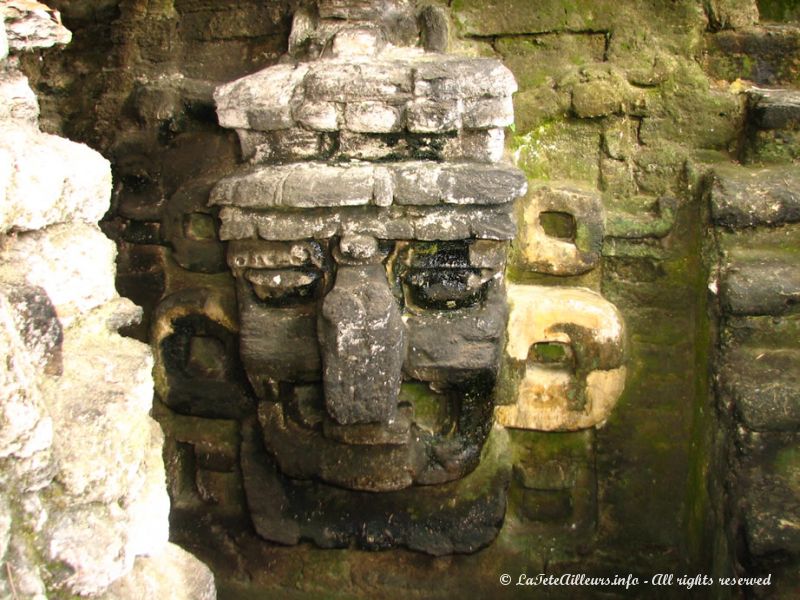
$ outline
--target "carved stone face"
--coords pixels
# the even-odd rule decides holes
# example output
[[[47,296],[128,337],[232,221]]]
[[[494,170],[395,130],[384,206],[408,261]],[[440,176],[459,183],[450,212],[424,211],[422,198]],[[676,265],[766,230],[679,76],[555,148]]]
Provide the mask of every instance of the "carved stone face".
[[[366,235],[346,235],[322,240],[290,242],[248,240],[230,243],[229,262],[237,280],[241,325],[241,355],[251,383],[262,401],[259,412],[265,445],[285,474],[297,478],[315,478],[350,489],[376,491],[398,490],[414,484],[442,483],[461,477],[475,468],[492,419],[492,395],[506,319],[506,303],[502,280],[506,246],[504,241],[467,239],[437,242],[377,239]]]
[[[219,87],[214,93],[220,125],[237,130],[247,164],[215,185],[209,203],[220,208],[220,238],[228,244],[228,263],[236,279],[242,364],[259,400],[257,420],[245,419],[241,459],[245,490],[256,531],[267,539],[288,543],[310,538],[323,547],[362,546],[374,549],[402,545],[436,554],[473,551],[492,541],[502,523],[510,465],[498,433],[481,455],[493,424],[493,396],[508,313],[503,280],[507,246],[516,233],[512,204],[528,188],[524,173],[502,161],[504,128],[513,122],[514,76],[495,59],[451,57],[434,51],[447,43],[441,35],[444,16],[432,7],[417,16],[415,3],[391,0],[376,12],[372,2],[321,2],[315,11],[296,13],[290,47],[317,60],[287,62]],[[384,27],[384,17],[394,23],[430,23],[422,47],[392,34],[404,28]]]
[[[526,178],[514,168],[492,164],[410,162],[336,165],[313,163],[258,168],[223,179],[212,192],[212,204],[223,205],[221,236],[230,240],[227,260],[236,278],[241,326],[241,354],[246,372],[261,401],[259,416],[265,445],[283,473],[293,478],[316,479],[354,490],[386,491],[455,480],[474,470],[492,421],[492,395],[506,319],[505,294],[502,281],[507,242],[515,233],[511,200],[525,192]]]

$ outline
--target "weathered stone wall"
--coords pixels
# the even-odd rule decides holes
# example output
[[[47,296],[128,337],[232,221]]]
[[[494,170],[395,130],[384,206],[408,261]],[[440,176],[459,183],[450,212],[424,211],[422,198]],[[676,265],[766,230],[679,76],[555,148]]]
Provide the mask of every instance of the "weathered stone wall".
[[[521,521],[532,531],[559,540],[545,556],[553,573],[570,569],[583,545],[582,569],[625,571],[635,562],[634,572],[644,578],[649,571],[711,570],[710,549],[713,528],[705,484],[708,420],[713,407],[707,389],[706,355],[710,338],[706,314],[702,246],[704,210],[696,193],[698,165],[706,152],[724,153],[737,139],[741,113],[740,99],[708,79],[697,62],[707,28],[749,24],[756,18],[752,3],[704,5],[692,2],[583,3],[543,2],[533,11],[527,2],[486,2],[465,0],[453,3],[453,15],[466,44],[475,52],[501,55],[521,84],[515,99],[517,125],[510,145],[518,165],[528,174],[532,192],[520,207],[521,236],[512,252],[509,279],[526,284],[585,287],[599,293],[618,310],[627,330],[627,376],[620,400],[600,429],[557,435],[518,431],[516,439],[528,449],[521,457],[525,469],[535,474],[543,455],[554,465],[590,464],[581,477],[520,480]],[[547,225],[540,215],[547,211],[567,213],[574,219],[571,232]],[[587,525],[571,538],[557,531],[580,514]],[[588,200],[552,202],[551,195],[575,194],[576,189]],[[572,259],[562,255],[563,241],[573,242]],[[562,503],[559,512],[551,508],[557,497]]]
[[[371,554],[270,546],[251,534],[239,471],[240,417],[253,409],[237,350],[233,285],[217,237],[216,212],[205,205],[213,183],[240,159],[236,139],[217,126],[211,95],[214,86],[274,63],[289,46],[290,3],[109,0],[102,2],[57,2],[77,38],[60,59],[50,55],[41,67],[31,54],[24,64],[36,88],[44,94],[45,127],[87,141],[111,159],[115,177],[114,207],[103,225],[119,244],[119,289],[145,307],[144,323],[127,330],[143,340],[151,338],[150,321],[176,322],[177,328],[151,331],[156,343],[172,336],[174,355],[186,358],[170,384],[180,402],[170,408],[156,402],[156,414],[165,427],[174,537],[213,563],[225,594],[259,589],[312,595],[341,589],[341,597],[395,596],[424,588],[429,597],[497,594],[499,573],[632,573],[644,579],[655,573],[774,574],[771,589],[719,588],[718,595],[791,597],[797,586],[797,384],[792,378],[798,341],[794,314],[797,130],[792,101],[744,92],[751,86],[798,86],[799,34],[795,24],[758,24],[758,17],[797,18],[794,3],[744,0],[608,1],[452,0],[446,42],[451,52],[500,58],[513,72],[521,88],[514,98],[516,125],[505,133],[510,154],[527,175],[531,192],[518,206],[519,236],[513,246],[507,280],[556,298],[578,287],[625,323],[625,385],[618,402],[583,431],[541,432],[541,423],[503,406],[498,416],[511,426],[509,449],[515,465],[505,526],[494,545],[475,555],[432,559],[401,551]],[[672,588],[659,597],[684,597],[685,591]]]
[[[112,175],[108,161],[88,147],[39,131],[39,104],[19,66],[19,54],[32,48],[68,43],[70,34],[48,8],[34,2],[6,2],[0,5],[0,180],[0,343],[4,357],[0,371],[0,538],[0,596],[7,598],[88,597],[95,598],[215,598],[213,577],[199,561],[167,540],[169,503],[162,457],[163,433],[149,414],[152,400],[152,354],[145,344],[120,336],[116,330],[141,318],[141,309],[117,294],[114,285],[116,247],[96,225],[108,208]]]
[[[720,420],[718,447],[726,463],[719,465],[720,505],[726,507],[725,520],[735,572],[754,577],[772,576],[773,587],[749,590],[753,597],[794,597],[800,587],[798,521],[800,517],[800,493],[798,449],[800,427],[797,378],[800,341],[796,303],[800,293],[797,263],[800,182],[797,170],[800,117],[799,26],[795,23],[772,22],[740,31],[713,33],[709,40],[708,69],[717,76],[748,81],[758,86],[747,91],[744,127],[734,154],[738,161],[714,165],[706,178],[704,195],[709,204],[713,227],[711,234],[717,263],[709,279],[720,329],[713,376]],[[798,18],[786,9],[793,3],[759,3],[767,16]]]

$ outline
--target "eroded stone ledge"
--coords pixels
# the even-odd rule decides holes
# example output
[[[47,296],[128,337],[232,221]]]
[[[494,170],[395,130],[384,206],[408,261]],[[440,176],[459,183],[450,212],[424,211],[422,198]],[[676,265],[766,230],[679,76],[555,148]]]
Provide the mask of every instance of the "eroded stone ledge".
[[[252,209],[307,208],[341,207],[373,205],[383,207],[394,205],[493,205],[509,203],[523,194],[527,188],[527,180],[522,172],[510,166],[473,163],[437,163],[428,161],[372,164],[359,162],[336,165],[314,162],[254,168],[231,176],[218,183],[211,192],[210,204]]]

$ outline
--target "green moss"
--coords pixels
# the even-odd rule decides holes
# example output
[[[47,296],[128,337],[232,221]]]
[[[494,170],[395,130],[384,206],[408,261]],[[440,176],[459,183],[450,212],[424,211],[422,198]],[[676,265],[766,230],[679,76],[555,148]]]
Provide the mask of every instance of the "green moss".
[[[776,475],[786,479],[790,486],[796,493],[800,493],[800,448],[794,446],[790,446],[780,450],[773,461],[773,465]]]
[[[615,20],[619,5],[610,0],[540,0],[536,6],[536,10],[531,10],[530,0],[506,0],[489,3],[485,0],[454,0],[451,9],[463,33],[470,35],[494,35],[567,31],[596,31],[610,28]]]
[[[428,384],[416,382],[404,382],[401,387],[399,398],[399,402],[408,402],[414,407],[414,419],[417,424],[432,431],[437,431],[446,420],[447,406],[446,398],[441,394],[434,393]]]
[[[691,437],[692,441],[687,480],[685,520],[689,553],[693,563],[707,567],[713,563],[714,529],[722,525],[713,522],[713,501],[709,493],[710,466],[713,454],[714,431],[717,426],[714,410],[710,405],[712,396],[709,379],[710,375],[704,367],[711,364],[711,351],[713,339],[706,292],[699,280],[697,287],[698,292],[695,305],[696,324],[695,353],[694,364],[697,371],[694,378],[695,390],[695,402]],[[699,270],[700,278],[708,274],[705,270]],[[713,474],[718,478],[722,474]]]
[[[502,57],[504,62],[514,74],[521,91],[532,89],[558,81],[577,66],[602,62],[605,49],[605,34],[599,33],[578,36],[571,34],[546,34],[527,37],[502,37],[497,40],[495,47]]]
[[[522,90],[513,96],[515,115],[515,128],[511,135],[523,134],[536,129],[546,123],[566,118],[569,108],[569,94],[565,91],[556,89],[551,85],[543,85]]]
[[[583,181],[596,184],[599,173],[600,124],[577,120],[555,120],[543,123],[531,131],[513,137],[511,143],[517,164],[530,179],[567,179]]]
[[[592,450],[594,436],[592,430],[560,433],[527,431],[526,430],[510,429],[509,436],[515,463],[532,461],[532,463],[543,462],[554,459],[574,458],[585,460],[588,452]]]
[[[743,118],[743,106],[739,96],[725,89],[713,89],[707,77],[698,64],[682,61],[659,89],[658,96],[651,98],[648,115],[641,124],[640,136],[644,144],[654,147],[666,141],[696,148],[721,149],[732,149],[738,139]]]
[[[796,224],[787,224],[779,228],[754,228],[731,232],[719,232],[719,245],[724,255],[728,257],[745,259],[752,255],[763,256],[769,256],[790,263],[800,261],[800,227]]]
[[[800,132],[794,131],[778,130],[780,131],[759,131],[755,133],[745,153],[746,162],[752,164],[789,164],[800,159]]]
[[[537,358],[542,362],[560,362],[565,358],[566,354],[564,347],[562,345],[554,343],[540,343],[536,345],[536,350]]]
[[[613,237],[634,238],[663,238],[669,234],[675,223],[675,210],[672,204],[662,202],[659,210],[654,210],[653,206],[644,208],[639,205],[638,210],[608,212],[606,227],[606,234]],[[652,204],[652,198],[648,199]]]
[[[760,18],[763,20],[786,21],[795,21],[800,20],[800,0],[757,0]]]

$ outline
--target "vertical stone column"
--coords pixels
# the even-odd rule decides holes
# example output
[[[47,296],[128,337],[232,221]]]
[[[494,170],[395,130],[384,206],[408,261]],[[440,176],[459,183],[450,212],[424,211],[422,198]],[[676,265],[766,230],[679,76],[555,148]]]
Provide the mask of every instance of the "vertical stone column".
[[[37,99],[18,67],[16,52],[68,42],[71,34],[61,25],[57,12],[31,1],[5,3],[0,9],[5,24],[0,29],[0,345],[6,352],[0,367],[0,554],[4,567],[0,572],[0,596],[12,598],[45,598],[56,594],[97,598],[215,598],[212,574],[191,555],[168,543],[168,501],[161,450],[164,435],[149,415],[152,402],[152,356],[147,345],[119,336],[117,329],[140,318],[142,310],[118,295],[114,287],[115,248],[96,225],[108,207],[112,179],[108,162],[88,147],[39,132]]]

